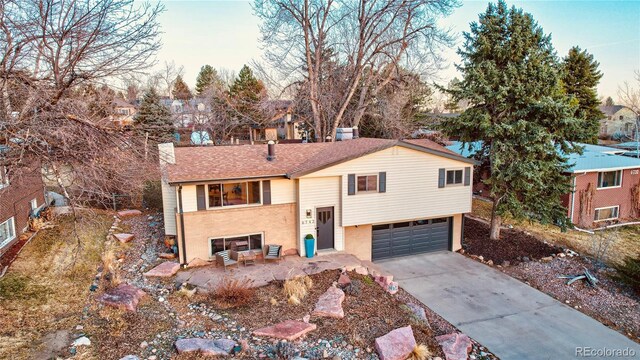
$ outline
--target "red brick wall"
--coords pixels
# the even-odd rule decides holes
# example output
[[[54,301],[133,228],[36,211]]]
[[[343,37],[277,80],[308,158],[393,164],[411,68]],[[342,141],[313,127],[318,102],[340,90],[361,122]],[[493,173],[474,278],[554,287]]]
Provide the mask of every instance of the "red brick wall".
[[[631,203],[631,188],[640,182],[640,169],[628,169],[623,171],[621,187],[615,188],[597,189],[598,173],[593,171],[584,175],[580,174],[576,174],[576,184],[575,201],[572,221],[576,224],[583,226],[589,226],[594,224],[584,222],[580,224],[580,191],[586,189],[589,183],[596,189],[593,200],[593,210],[591,214],[585,215],[584,219],[592,220],[595,216],[595,209],[605,207],[619,205],[619,220],[626,220],[640,217],[638,214],[633,214]],[[563,202],[567,205],[569,217],[571,213],[571,196],[563,197]]]
[[[10,185],[0,190],[0,224],[13,216],[15,220],[16,235],[19,236],[24,228],[28,226],[28,219],[31,208],[30,203],[32,199],[36,198],[39,206],[44,203],[44,191],[40,168],[34,170],[29,172],[24,172],[13,176],[9,174]],[[8,247],[7,245],[2,249],[0,249],[0,253]]]

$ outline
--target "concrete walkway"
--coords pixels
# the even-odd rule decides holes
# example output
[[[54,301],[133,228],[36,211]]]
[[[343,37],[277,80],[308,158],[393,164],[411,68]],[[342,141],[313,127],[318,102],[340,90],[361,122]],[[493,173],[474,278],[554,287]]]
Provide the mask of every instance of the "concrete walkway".
[[[640,355],[640,346],[616,331],[608,328],[597,321],[535,289],[492,268],[453,252],[441,252],[381,261],[376,263],[394,275],[400,286],[462,331],[485,346],[503,360],[518,359],[576,359],[576,347],[589,347],[593,349],[635,349],[635,359]]]

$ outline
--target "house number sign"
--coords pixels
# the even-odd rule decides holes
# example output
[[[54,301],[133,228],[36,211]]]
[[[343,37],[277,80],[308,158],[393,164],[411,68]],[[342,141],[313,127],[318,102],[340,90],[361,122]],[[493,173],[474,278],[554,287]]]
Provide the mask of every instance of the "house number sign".
[[[314,224],[314,219],[303,219],[301,222],[303,225],[306,224]]]

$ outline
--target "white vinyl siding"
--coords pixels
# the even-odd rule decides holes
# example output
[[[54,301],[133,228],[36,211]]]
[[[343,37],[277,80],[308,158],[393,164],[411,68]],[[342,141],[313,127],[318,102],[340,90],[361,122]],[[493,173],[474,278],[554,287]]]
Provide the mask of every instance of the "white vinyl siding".
[[[12,217],[7,220],[1,223],[0,224],[0,248],[2,248],[8,244],[16,238],[15,225],[14,218]]]
[[[406,148],[396,146],[384,150],[306,175],[300,179],[301,186],[311,177],[341,176],[342,212],[336,211],[336,217],[342,219],[340,226],[351,226],[365,224],[376,224],[415,219],[442,217],[471,212],[472,186],[457,186],[438,188],[439,168],[458,169],[471,165],[463,162]],[[386,192],[373,194],[369,196],[347,196],[348,174],[358,174],[377,173],[382,171],[386,172]],[[314,189],[328,197],[335,189],[334,185],[323,190]],[[306,186],[300,189],[301,198],[308,191]],[[324,198],[319,194],[315,196],[320,200]],[[301,213],[306,208],[301,203]],[[302,237],[306,232],[302,231]]]
[[[341,208],[340,204],[341,192],[341,179],[337,176],[332,177],[312,178],[303,178],[299,179],[299,212],[300,226],[299,247],[301,256],[305,255],[303,238],[308,234],[312,234],[316,238],[316,209],[322,207],[334,207],[334,248],[337,250],[344,250],[344,236],[341,220]],[[306,209],[311,210],[311,218],[307,218],[306,213]]]
[[[176,224],[176,220],[177,196],[177,192],[175,187],[171,186],[164,180],[162,180],[161,185],[163,204],[163,212],[165,231],[165,235],[177,235]]]
[[[182,188],[182,197],[183,211],[188,212],[197,211],[197,185],[184,185]],[[205,191],[206,193],[206,186]]]
[[[271,204],[277,204],[296,203],[296,189],[294,180],[284,179],[276,179],[271,181]]]

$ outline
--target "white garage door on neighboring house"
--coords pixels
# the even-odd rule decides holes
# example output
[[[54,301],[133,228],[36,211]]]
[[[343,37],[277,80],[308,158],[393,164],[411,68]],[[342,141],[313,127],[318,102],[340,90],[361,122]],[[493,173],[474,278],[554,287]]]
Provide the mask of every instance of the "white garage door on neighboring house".
[[[372,260],[379,260],[387,258],[439,251],[451,250],[451,232],[452,218],[437,218],[380,225],[374,225],[372,229]]]

